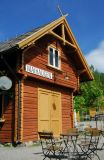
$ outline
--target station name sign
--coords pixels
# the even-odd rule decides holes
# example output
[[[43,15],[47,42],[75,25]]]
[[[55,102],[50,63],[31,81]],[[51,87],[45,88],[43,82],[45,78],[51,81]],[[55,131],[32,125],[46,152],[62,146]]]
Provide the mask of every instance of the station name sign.
[[[27,72],[40,76],[45,78],[52,79],[52,73],[41,69],[30,65],[26,64],[25,69]]]

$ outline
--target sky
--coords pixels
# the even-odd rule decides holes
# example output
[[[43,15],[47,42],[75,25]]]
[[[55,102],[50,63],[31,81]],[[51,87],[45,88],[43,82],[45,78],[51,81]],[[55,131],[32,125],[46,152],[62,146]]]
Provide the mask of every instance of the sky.
[[[57,6],[59,5],[61,9],[63,14],[67,14],[68,12],[67,20],[78,43],[89,65],[93,65],[95,69],[96,69],[101,72],[104,72],[104,61],[103,63],[104,57],[104,0],[0,0],[0,41],[5,41],[11,38],[15,37],[28,31],[32,29],[48,23],[57,19],[61,16]]]

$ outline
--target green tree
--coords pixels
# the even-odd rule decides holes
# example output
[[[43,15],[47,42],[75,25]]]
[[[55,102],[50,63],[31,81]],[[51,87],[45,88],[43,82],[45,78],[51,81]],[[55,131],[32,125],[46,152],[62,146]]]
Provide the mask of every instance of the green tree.
[[[76,111],[81,111],[83,110],[87,112],[90,108],[95,107],[93,108],[97,108],[98,111],[99,109],[99,108],[103,106],[104,108],[104,97],[103,99],[104,95],[104,74],[102,73],[97,72],[99,71],[94,71],[94,67],[92,66],[91,65],[91,69],[94,75],[94,79],[95,78],[93,81],[87,82],[85,84],[85,82],[81,84],[80,91],[81,89],[81,96],[76,96],[74,99],[74,107]]]
[[[84,83],[81,85],[81,89],[82,95],[85,101],[84,107],[90,109],[88,108],[96,107],[100,107],[102,103],[103,92],[102,89],[100,89],[95,80],[91,82]]]
[[[85,100],[83,96],[75,96],[74,99],[74,105],[75,107],[74,108],[76,111],[77,112],[81,110],[84,106],[85,104]]]

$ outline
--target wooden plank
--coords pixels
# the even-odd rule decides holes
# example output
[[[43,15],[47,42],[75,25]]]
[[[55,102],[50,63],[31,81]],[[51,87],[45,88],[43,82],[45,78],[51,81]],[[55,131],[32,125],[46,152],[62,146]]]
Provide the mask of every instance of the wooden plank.
[[[62,33],[63,43],[65,46],[65,31],[64,24],[62,24]]]
[[[48,52],[45,47],[45,44],[41,43],[43,44],[43,49],[42,46],[40,44],[41,42],[41,40],[39,44],[40,46],[40,51],[42,54],[41,56],[39,55],[38,54],[35,58],[35,55],[33,59],[33,55],[34,55],[31,51],[30,53],[32,54],[28,54],[28,49],[24,56],[25,60],[25,64],[26,62],[26,58],[28,61],[28,57],[30,60],[30,57],[32,57],[31,62],[31,64],[29,62],[29,64],[37,67],[37,66],[41,66],[39,67],[45,70],[50,71],[54,74],[54,71],[51,71],[51,68],[46,68],[48,67],[44,64],[46,64],[48,60]],[[75,77],[75,71],[72,70],[72,66],[71,65],[69,69],[68,61],[65,63],[64,64],[62,60],[62,69],[65,68],[64,70],[68,73],[70,74],[70,79],[76,78]],[[64,80],[62,81],[61,80],[59,84],[61,85],[65,83],[62,82],[65,81],[64,82],[66,81],[65,80],[62,73],[58,75],[60,78],[60,79]],[[43,78],[35,75],[29,74],[27,73],[27,76],[31,76],[35,78],[36,77],[38,79],[43,79]],[[74,85],[75,89],[77,85],[77,80],[74,80],[75,84]],[[71,82],[69,81],[66,82],[67,84],[65,85],[68,86],[68,87],[72,85],[73,84],[67,85]],[[38,46],[35,46],[34,49],[34,54],[36,51],[36,47]],[[65,56],[65,51],[63,55],[62,53],[62,57],[65,57],[67,59]],[[60,45],[60,47],[62,51],[62,47]],[[44,77],[44,81],[45,79],[48,83],[48,79],[47,81]],[[42,57],[39,59],[38,58],[38,57]],[[47,44],[48,39],[46,42]],[[26,72],[24,73],[25,75],[26,73]],[[42,51],[45,50],[44,52]],[[46,59],[45,61],[43,60]],[[28,92],[27,90],[26,92]],[[51,84],[51,81],[50,82]]]
[[[52,31],[48,32],[50,33],[54,36],[58,38],[58,39],[62,41],[71,47],[75,48],[76,49],[78,48],[73,44],[69,42],[66,40],[65,40],[54,32]]]

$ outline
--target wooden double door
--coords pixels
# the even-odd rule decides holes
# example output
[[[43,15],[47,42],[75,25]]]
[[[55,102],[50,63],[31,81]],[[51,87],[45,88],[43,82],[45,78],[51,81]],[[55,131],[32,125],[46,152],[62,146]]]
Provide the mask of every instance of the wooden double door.
[[[61,109],[61,93],[48,90],[43,89],[39,89],[38,92],[38,131],[51,131],[53,132],[55,136],[59,136],[61,132],[62,127],[61,114],[62,116]]]

